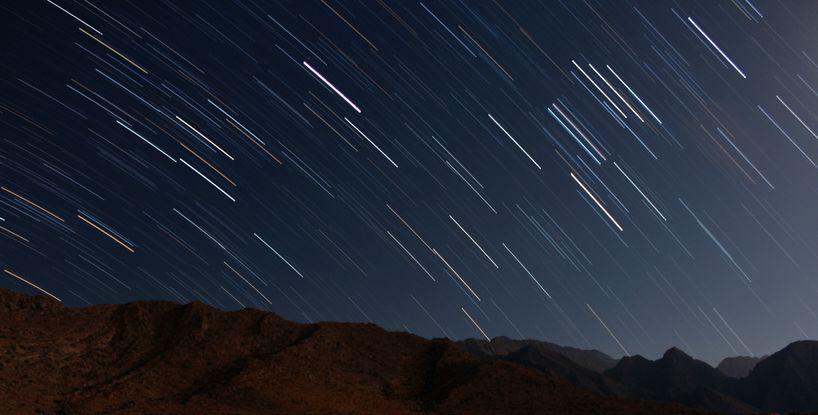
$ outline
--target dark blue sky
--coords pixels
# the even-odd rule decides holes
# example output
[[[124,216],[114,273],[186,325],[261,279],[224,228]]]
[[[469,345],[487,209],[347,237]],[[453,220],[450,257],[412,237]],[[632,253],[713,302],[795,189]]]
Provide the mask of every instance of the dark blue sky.
[[[429,337],[520,336],[620,354],[655,356],[673,345],[712,363],[727,355],[771,353],[791,341],[818,336],[816,159],[818,155],[818,59],[815,3],[749,0],[711,1],[319,1],[103,2],[87,0],[9,1],[0,6],[3,47],[0,51],[0,286],[33,293],[43,290],[71,306],[147,299],[198,300],[226,309],[261,307],[298,321],[367,321]]]

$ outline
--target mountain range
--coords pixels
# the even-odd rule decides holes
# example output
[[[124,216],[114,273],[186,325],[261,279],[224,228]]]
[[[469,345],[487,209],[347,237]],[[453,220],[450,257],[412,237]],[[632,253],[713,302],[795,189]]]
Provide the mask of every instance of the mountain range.
[[[68,308],[48,297],[33,297],[0,289],[0,413],[92,414],[103,413],[130,414],[158,413],[305,414],[684,414],[818,411],[818,342],[798,341],[758,362],[743,362],[741,367],[754,366],[743,378],[732,377],[673,348],[655,362],[636,356],[616,360],[599,351],[575,349],[539,341],[498,338],[491,341],[428,339],[406,333],[388,332],[372,324],[322,322],[314,324],[292,323],[271,313],[249,309],[227,313],[196,302],[184,305],[160,301]]]
[[[689,407],[724,413],[795,412],[818,412],[818,341],[798,341],[769,356],[759,357],[738,356],[726,358],[715,368],[704,362],[693,358],[677,348],[670,348],[661,358],[652,361],[638,355],[617,360],[597,350],[582,350],[534,340],[516,340],[498,336],[490,341],[471,339],[457,342],[462,348],[488,359],[508,361],[536,369],[549,376],[562,379],[598,394],[640,400],[652,400],[678,403]]]

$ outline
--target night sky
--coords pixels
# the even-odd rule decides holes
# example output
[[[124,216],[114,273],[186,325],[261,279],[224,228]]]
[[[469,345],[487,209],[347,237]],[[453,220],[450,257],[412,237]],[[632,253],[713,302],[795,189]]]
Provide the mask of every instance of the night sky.
[[[818,337],[818,197],[815,190],[818,153],[818,3],[769,0],[635,1],[386,1],[168,1],[28,0],[0,4],[0,287],[51,295],[71,306],[150,299],[204,302],[227,310],[249,307],[270,310],[295,321],[366,321],[428,337],[523,337],[600,350],[615,356],[640,354],[654,358],[673,345],[711,363],[729,355],[766,355],[795,340]]]

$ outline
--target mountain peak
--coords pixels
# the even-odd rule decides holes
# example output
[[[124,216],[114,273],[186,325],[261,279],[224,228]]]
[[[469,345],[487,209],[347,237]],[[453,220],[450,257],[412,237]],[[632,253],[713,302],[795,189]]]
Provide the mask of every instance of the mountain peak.
[[[694,360],[693,358],[684,352],[680,349],[676,347],[670,347],[664,354],[662,358],[664,360],[671,359],[669,360],[683,361]]]
[[[628,387],[640,392],[639,396],[643,398],[679,402],[685,399],[687,404],[703,407],[710,407],[714,403],[709,401],[715,395],[696,392],[700,388],[709,388],[718,390],[726,376],[716,370],[705,363],[691,357],[676,347],[671,347],[660,359],[653,361],[648,360],[641,356],[625,357],[613,368],[603,374]],[[722,400],[719,404],[730,405]],[[701,402],[694,401],[702,398]]]

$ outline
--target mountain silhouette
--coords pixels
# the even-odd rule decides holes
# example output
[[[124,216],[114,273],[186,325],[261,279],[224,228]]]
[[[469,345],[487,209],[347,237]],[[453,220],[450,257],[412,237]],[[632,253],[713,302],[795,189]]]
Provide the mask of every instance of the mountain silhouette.
[[[706,363],[693,358],[676,347],[669,349],[659,360],[651,361],[640,356],[623,357],[617,365],[604,373],[604,375],[638,392],[633,397],[681,403],[693,407],[732,413],[753,412],[754,408],[738,399],[723,392],[728,381],[728,377]]]
[[[740,380],[732,390],[734,394],[758,409],[783,412],[818,412],[818,341],[798,341],[790,344],[781,350],[760,361],[750,372],[748,376]]]
[[[637,396],[629,388],[599,373],[583,368],[561,354],[533,345],[528,345],[506,355],[501,359],[534,368],[550,377],[563,379],[575,385],[600,394],[624,397]]]
[[[558,377],[511,362],[486,359],[466,351],[449,340],[429,340],[406,333],[388,332],[372,324],[338,323],[296,324],[271,313],[248,309],[234,312],[219,311],[196,301],[186,305],[157,301],[145,301],[119,305],[99,305],[83,308],[66,308],[51,298],[27,296],[0,289],[0,413],[96,414],[101,413],[132,414],[378,414],[696,414],[706,413],[674,404],[630,400],[596,394]]]
[[[654,362],[641,356],[624,357],[602,373],[594,371],[614,360],[603,353],[564,347],[545,342],[504,338],[455,342],[444,339],[428,340],[408,333],[388,332],[372,324],[322,322],[314,324],[293,323],[269,312],[247,309],[227,313],[197,302],[184,305],[159,300],[68,309],[49,297],[33,297],[0,289],[0,413],[92,414],[99,413],[135,414],[152,413],[197,414],[201,413],[372,414],[666,414],[818,412],[818,341],[798,341],[765,358],[725,358],[718,370],[674,347]]]
[[[727,377],[704,362],[695,359],[676,348],[671,348],[659,359],[655,361],[648,360],[640,356],[626,357],[622,358],[616,366],[605,372],[605,375],[624,384],[646,392],[649,397],[661,400],[672,400],[679,396],[693,392],[698,387],[719,388]]]
[[[617,360],[598,350],[587,350],[564,346],[537,340],[517,340],[501,336],[488,341],[480,339],[469,339],[458,342],[459,345],[467,350],[480,355],[500,357],[508,355],[525,347],[530,347],[547,352],[552,352],[564,356],[576,364],[586,369],[599,373],[616,366]]]

